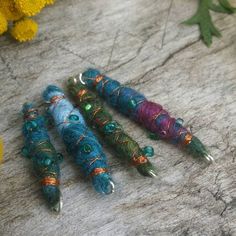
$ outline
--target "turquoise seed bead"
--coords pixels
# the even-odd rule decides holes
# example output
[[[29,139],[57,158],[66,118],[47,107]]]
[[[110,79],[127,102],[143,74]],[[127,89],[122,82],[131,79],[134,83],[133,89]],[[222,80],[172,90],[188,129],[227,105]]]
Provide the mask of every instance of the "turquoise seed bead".
[[[83,147],[83,151],[86,153],[90,153],[93,149],[91,145],[87,144],[86,143]]]
[[[25,147],[24,146],[21,150],[21,153],[24,157],[28,157],[29,155],[28,149]]]
[[[31,121],[31,124],[33,128],[36,128],[38,126],[36,122],[35,121]]]
[[[149,146],[147,146],[143,148],[143,153],[144,151],[145,156],[150,157],[152,157],[154,155],[154,151],[153,147]]]
[[[44,160],[44,165],[48,166],[53,162],[51,160],[47,158],[47,159]]]
[[[176,118],[176,123],[180,124],[178,125],[183,125],[184,121],[183,119],[179,118],[177,120]]]
[[[104,128],[105,133],[111,133],[117,128],[117,124],[115,122],[111,122],[107,124],[106,124]]]
[[[28,121],[26,124],[26,129],[29,131],[31,131],[37,127],[37,123],[34,121]]]
[[[69,116],[69,120],[72,121],[78,121],[79,119],[80,118],[76,115],[73,114]]]

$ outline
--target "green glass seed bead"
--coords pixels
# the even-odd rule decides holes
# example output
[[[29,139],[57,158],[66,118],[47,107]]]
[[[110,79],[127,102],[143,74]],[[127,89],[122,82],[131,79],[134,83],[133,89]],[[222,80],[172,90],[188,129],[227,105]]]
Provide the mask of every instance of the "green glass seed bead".
[[[92,105],[90,104],[86,104],[85,109],[87,111],[89,111],[92,107]]]
[[[73,114],[69,116],[69,120],[72,121],[78,121],[79,119],[80,118],[76,115]]]
[[[89,153],[94,149],[90,146],[92,145],[86,144],[83,146],[83,150],[85,153]]]
[[[135,100],[131,99],[129,102],[129,107],[133,109],[134,108],[137,106],[137,102]]]
[[[150,157],[152,157],[154,155],[154,151],[153,147],[149,146],[147,146],[143,148],[143,152],[145,156]]]

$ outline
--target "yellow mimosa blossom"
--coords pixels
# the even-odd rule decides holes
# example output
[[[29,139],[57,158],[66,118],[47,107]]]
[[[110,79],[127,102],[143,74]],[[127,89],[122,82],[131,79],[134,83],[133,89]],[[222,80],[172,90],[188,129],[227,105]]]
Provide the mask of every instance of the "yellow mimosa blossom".
[[[3,154],[4,150],[3,141],[1,137],[0,139],[0,165],[2,163],[3,159]]]
[[[55,0],[0,0],[0,35],[7,31],[8,27],[8,22],[10,22],[9,26],[11,35],[17,40],[21,42],[32,40],[35,36],[38,30],[38,25],[33,19],[27,18],[35,15],[39,13],[45,6],[54,4]]]
[[[28,16],[32,16],[38,14],[42,9],[45,5],[45,0],[14,0],[14,1],[16,5],[17,9],[25,15]]]
[[[4,15],[0,12],[0,35],[7,31],[8,24],[6,19]]]
[[[17,9],[15,5],[14,0],[0,0],[0,10],[5,16],[7,20],[15,21],[16,20],[20,19],[23,15],[23,13],[22,13]]]
[[[45,4],[47,5],[51,5],[55,3],[55,0],[45,0]]]
[[[16,22],[11,31],[12,36],[17,40],[21,42],[23,42],[31,40],[34,38],[38,30],[38,25],[34,20],[30,19],[23,19],[17,22]]]

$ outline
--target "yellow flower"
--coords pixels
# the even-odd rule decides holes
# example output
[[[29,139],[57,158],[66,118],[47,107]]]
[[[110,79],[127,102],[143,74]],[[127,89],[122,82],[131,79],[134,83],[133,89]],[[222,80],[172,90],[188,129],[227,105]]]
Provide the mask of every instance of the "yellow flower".
[[[4,15],[0,12],[0,35],[7,31],[8,24],[6,19]]]
[[[16,7],[14,1],[15,0],[0,0],[0,10],[5,16],[7,20],[16,20],[20,19],[23,15]]]
[[[17,40],[21,42],[23,42],[31,40],[34,38],[38,30],[38,25],[34,20],[30,19],[23,19],[17,22],[16,22],[11,31],[12,36]]]
[[[42,9],[45,5],[45,0],[14,0],[15,4],[19,11],[21,11],[24,15],[28,16],[32,16],[38,14]]]
[[[55,3],[55,0],[45,0],[45,4],[47,5],[51,5]]]

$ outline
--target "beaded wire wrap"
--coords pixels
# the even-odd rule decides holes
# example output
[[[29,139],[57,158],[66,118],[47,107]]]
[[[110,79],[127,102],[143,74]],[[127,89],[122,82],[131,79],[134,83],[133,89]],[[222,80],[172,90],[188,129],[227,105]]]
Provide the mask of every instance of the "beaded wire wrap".
[[[108,166],[106,161],[106,157],[103,151],[101,146],[91,130],[87,127],[83,117],[78,109],[73,107],[73,106],[65,97],[63,91],[59,88],[53,85],[49,85],[43,93],[43,97],[46,102],[50,104],[48,111],[54,120],[55,125],[65,144],[68,152],[74,157],[76,162],[82,169],[86,176],[90,176],[92,180],[93,185],[97,192],[107,194],[111,194],[114,190],[114,185],[110,175],[108,171]]]
[[[62,199],[59,187],[60,183],[60,169],[59,164],[62,160],[62,156],[59,152],[58,154],[55,149],[51,143],[47,131],[43,117],[39,115],[37,109],[30,103],[24,103],[22,110],[24,121],[23,129],[22,129],[25,140],[25,145],[22,149],[22,153],[26,158],[31,158],[33,165],[34,172],[37,176],[42,187],[42,192],[50,207],[53,211],[60,212],[62,205]]]
[[[73,97],[75,102],[79,107],[84,116],[91,126],[95,127],[97,131],[101,134],[108,144],[112,146],[120,157],[127,160],[130,164],[136,167],[140,174],[151,177],[156,177],[156,171],[153,165],[149,161],[147,157],[153,155],[153,147],[145,147],[143,151],[139,146],[137,142],[132,139],[128,134],[126,134],[122,127],[117,121],[113,120],[111,115],[102,105],[101,101],[91,91],[87,90],[85,86],[79,82],[74,78],[70,78],[67,83],[67,87],[70,93]]]
[[[162,106],[156,103],[148,101],[145,96],[133,89],[128,87],[122,86],[119,82],[101,74],[97,69],[89,69],[83,73],[81,79],[88,87],[88,88],[96,90],[98,94],[102,97],[113,107],[123,114],[142,125],[152,133],[152,137],[156,139],[163,139],[181,147],[186,148],[189,152],[195,156],[205,158],[209,162],[214,160],[200,140],[191,134],[183,125],[183,120],[179,118],[179,119],[172,118],[167,111],[162,108]]]

